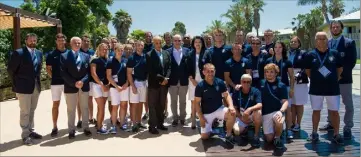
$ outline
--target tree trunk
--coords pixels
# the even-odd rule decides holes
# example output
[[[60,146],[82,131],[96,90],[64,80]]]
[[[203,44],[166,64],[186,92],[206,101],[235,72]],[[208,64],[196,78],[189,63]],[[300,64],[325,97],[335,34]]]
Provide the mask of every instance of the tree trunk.
[[[326,23],[328,23],[329,25],[330,21],[327,13],[327,7],[326,0],[322,0],[321,4],[322,2],[322,7],[321,7],[323,15],[326,21]]]
[[[259,36],[259,30],[260,29],[256,28],[256,34],[258,38]]]

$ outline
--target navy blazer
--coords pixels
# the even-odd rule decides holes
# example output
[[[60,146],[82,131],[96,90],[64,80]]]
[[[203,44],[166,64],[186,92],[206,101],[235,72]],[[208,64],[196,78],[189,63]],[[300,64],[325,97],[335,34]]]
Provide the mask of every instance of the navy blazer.
[[[189,52],[190,50],[188,48],[182,47],[182,58],[179,65],[178,64],[175,59],[173,55],[173,53],[174,47],[167,49],[168,53],[169,52],[171,60],[171,71],[172,71],[169,78],[169,82],[168,84],[172,86],[176,86],[178,83],[179,82],[181,86],[187,86],[189,82],[189,76],[188,67],[187,63],[188,63]]]
[[[162,83],[164,80],[165,79],[170,77],[171,71],[171,59],[168,51],[164,50],[162,50],[163,64],[161,64],[160,59],[155,49],[153,49],[147,53],[146,54],[146,64],[148,76],[148,87],[151,88],[158,88],[162,85],[159,84]]]
[[[336,49],[341,57],[341,61],[343,66],[343,71],[341,74],[341,78],[339,81],[340,84],[349,84],[353,82],[352,77],[352,70],[354,67],[356,63],[357,57],[357,53],[355,41],[351,39],[341,36],[341,37]],[[332,40],[331,38],[328,42],[328,47],[331,49]]]
[[[203,71],[203,61],[202,61],[205,51],[202,51],[200,52],[198,61],[196,61],[196,54],[195,50],[191,50],[193,51],[190,51],[188,61],[188,68],[189,76],[192,76],[193,79],[195,79],[196,68],[199,68],[200,72],[201,78],[204,79],[204,75],[202,71]],[[196,62],[198,62],[198,67],[196,67]]]
[[[81,88],[83,92],[88,92],[89,90],[89,82],[90,64],[89,66],[90,57],[89,55],[83,52],[79,51],[78,53],[81,58],[81,66],[79,71],[77,68],[76,62],[74,54],[72,50],[70,50],[60,55],[62,56],[60,58],[61,75],[64,81],[64,93],[76,93],[80,90],[74,86],[77,81],[82,81],[83,83],[83,87]]]
[[[31,55],[27,48],[28,47],[24,47],[11,52],[10,57],[10,61],[9,59],[7,70],[12,81],[12,88],[13,92],[24,94],[32,94],[34,90],[35,86],[35,81],[37,84],[36,88],[37,87],[39,92],[41,91],[40,78],[40,74],[42,67],[42,62],[43,58],[42,54],[39,50],[35,50],[38,62],[37,66],[38,67],[34,67]]]

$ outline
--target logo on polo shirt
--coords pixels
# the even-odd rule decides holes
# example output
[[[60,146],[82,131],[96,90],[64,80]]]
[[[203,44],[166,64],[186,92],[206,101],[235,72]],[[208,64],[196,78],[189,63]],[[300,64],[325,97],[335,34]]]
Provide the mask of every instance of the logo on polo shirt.
[[[345,52],[340,52],[340,56],[343,57],[345,56]]]
[[[278,86],[276,86],[271,87],[273,88],[274,91],[277,87]]]
[[[302,59],[302,56],[300,55],[299,54],[298,59]]]
[[[217,91],[219,90],[219,86],[217,86],[215,87]]]
[[[316,62],[316,58],[315,60],[314,58],[312,62]]]
[[[253,100],[253,94],[250,98],[250,100],[254,101]]]
[[[85,66],[85,68],[88,68],[88,63],[86,63]]]
[[[334,58],[333,56],[330,56],[329,59],[331,62],[335,59]]]
[[[242,67],[246,66],[245,65],[245,63],[242,63]]]
[[[260,58],[259,61],[262,62],[263,60],[263,58]]]
[[[224,50],[223,48],[222,53],[225,53],[225,49]]]

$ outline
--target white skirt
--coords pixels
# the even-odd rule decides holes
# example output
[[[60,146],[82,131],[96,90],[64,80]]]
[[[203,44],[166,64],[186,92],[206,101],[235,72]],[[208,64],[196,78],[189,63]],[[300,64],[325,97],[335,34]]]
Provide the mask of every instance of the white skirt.
[[[294,105],[303,105],[307,103],[309,95],[308,93],[309,87],[308,89],[308,84],[294,84],[294,95],[292,99],[291,97],[291,101],[290,103]]]
[[[195,97],[195,90],[196,86],[194,86],[192,82],[189,80],[188,91],[188,100],[189,100],[193,101]],[[203,79],[200,80],[196,82],[199,82]]]

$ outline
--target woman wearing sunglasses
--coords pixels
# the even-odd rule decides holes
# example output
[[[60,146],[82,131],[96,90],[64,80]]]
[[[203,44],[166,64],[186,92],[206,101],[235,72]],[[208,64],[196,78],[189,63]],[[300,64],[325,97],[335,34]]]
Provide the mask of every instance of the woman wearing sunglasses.
[[[287,51],[286,45],[282,42],[278,41],[275,43],[274,50],[274,56],[267,59],[266,63],[272,63],[276,64],[279,68],[280,72],[279,71],[278,76],[282,83],[283,83],[287,86],[289,94],[289,98],[293,98],[294,88],[294,74],[292,66],[292,63],[288,60]],[[286,118],[287,138],[292,140],[293,136],[293,132],[291,131],[292,121],[292,117],[291,106],[289,102],[286,112]]]

